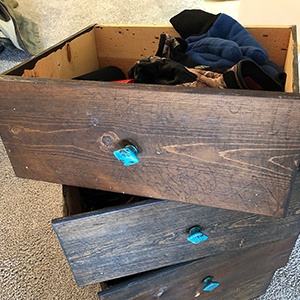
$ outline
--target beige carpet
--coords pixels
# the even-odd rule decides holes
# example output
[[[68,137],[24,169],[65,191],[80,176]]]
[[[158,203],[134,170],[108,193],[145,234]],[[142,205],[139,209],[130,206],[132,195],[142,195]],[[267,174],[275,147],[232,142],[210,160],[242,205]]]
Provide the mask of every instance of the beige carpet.
[[[52,229],[51,220],[62,216],[62,203],[61,186],[47,183],[21,179],[15,176],[4,148],[0,139],[0,209],[2,213],[0,220],[0,299],[6,300],[15,299],[97,299],[97,293],[100,289],[99,285],[93,285],[78,289],[58,241]],[[168,24],[170,18],[186,8],[200,8],[214,13],[223,12],[236,18],[239,5],[239,1],[200,1],[192,0],[176,1],[172,0],[158,1],[133,0],[129,1],[105,0],[83,0],[79,1],[71,0],[20,0],[19,11],[39,24],[44,49],[56,43],[87,26],[94,23],[135,24]],[[300,241],[298,240],[287,266],[277,271],[266,294],[259,299],[267,300],[300,299],[300,253]],[[4,53],[0,54],[0,74],[25,59],[29,56],[11,47],[7,47]]]

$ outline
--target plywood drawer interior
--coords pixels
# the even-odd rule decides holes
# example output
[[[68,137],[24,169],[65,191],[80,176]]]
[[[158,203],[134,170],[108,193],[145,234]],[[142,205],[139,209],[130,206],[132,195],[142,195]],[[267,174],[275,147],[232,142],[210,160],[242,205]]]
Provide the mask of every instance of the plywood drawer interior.
[[[172,26],[144,25],[97,25],[66,43],[54,52],[47,54],[43,54],[41,59],[33,59],[31,64],[23,64],[5,73],[11,75],[17,74],[24,76],[34,77],[53,78],[70,79],[89,72],[112,65],[118,66],[126,74],[136,61],[145,57],[155,54],[158,48],[159,37],[161,33],[168,33],[174,36],[180,36]],[[250,26],[246,27],[251,35],[262,45],[269,54],[269,59],[277,63],[287,74],[286,92],[298,92],[298,87],[297,56],[295,52],[297,46],[295,34],[295,26]]]

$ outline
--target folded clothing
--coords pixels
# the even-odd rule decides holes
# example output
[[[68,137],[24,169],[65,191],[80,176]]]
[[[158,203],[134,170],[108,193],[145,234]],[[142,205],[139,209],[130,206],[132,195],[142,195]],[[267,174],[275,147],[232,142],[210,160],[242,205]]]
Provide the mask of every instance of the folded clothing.
[[[242,60],[237,64],[223,73],[219,73],[197,68],[188,68],[181,64],[172,60],[155,56],[150,56],[149,58],[145,58],[135,63],[135,65],[128,71],[129,78],[133,78],[136,83],[164,84],[171,85],[181,85],[193,87],[198,87],[221,88],[261,90],[274,91],[284,91],[285,77],[278,76],[274,79],[252,60]]]
[[[275,77],[278,73],[284,71],[276,63],[269,61],[269,56],[267,52],[243,26],[231,17],[225,14],[214,15],[201,10],[184,10],[184,11],[170,19],[172,25],[186,41],[188,45],[186,53],[194,61],[202,65],[224,67],[229,68],[233,66],[243,59],[251,59],[266,71],[270,76]]]

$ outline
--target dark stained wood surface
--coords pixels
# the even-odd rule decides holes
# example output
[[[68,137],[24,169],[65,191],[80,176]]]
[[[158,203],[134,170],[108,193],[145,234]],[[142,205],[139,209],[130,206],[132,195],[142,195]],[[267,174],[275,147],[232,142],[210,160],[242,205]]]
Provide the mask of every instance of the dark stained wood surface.
[[[243,300],[252,298],[259,295],[265,291],[258,287],[262,285],[265,289],[270,279],[270,274],[280,267],[286,264],[289,255],[297,237],[291,237],[291,238],[270,244],[266,244],[241,250],[228,252],[224,254],[203,259],[171,267],[144,275],[132,281],[111,287],[98,294],[100,300],[107,300],[111,299],[116,300],[136,300],[169,299],[175,300],[205,299],[214,299],[218,300],[225,299],[239,299]],[[217,281],[220,285],[211,292],[206,292],[202,290],[205,285],[202,281],[209,276],[213,276],[213,281]]]
[[[264,294],[272,279],[274,272],[271,272],[256,278],[253,280],[245,282],[229,289],[223,289],[221,293],[217,293],[217,297],[214,296],[214,293],[207,295],[204,293],[200,294],[199,298],[194,296],[199,294],[192,295],[189,299],[186,293],[184,300],[188,300],[201,299],[202,296],[206,299],[227,300],[249,300],[261,295]],[[151,293],[151,282],[149,286],[144,289],[143,282],[148,280],[144,277],[132,284],[137,289],[135,290],[126,291],[129,287],[125,284],[116,286],[110,286],[111,289],[104,292],[105,293],[99,292],[98,295],[100,300],[112,299],[115,300],[125,300],[123,299],[130,300],[164,299],[168,300],[171,299],[177,300],[175,299],[182,300],[175,294],[169,293],[161,296],[161,298],[148,298],[148,295],[146,291],[148,288],[148,293]],[[127,297],[132,297],[130,298],[124,298],[122,293],[125,293]],[[156,294],[162,291],[156,290]],[[153,274],[153,276],[160,275],[158,274]],[[105,286],[104,282],[101,286]],[[142,288],[142,292],[138,293]],[[172,298],[168,298],[169,294]]]
[[[291,201],[290,209],[286,218],[278,218],[188,204],[172,201],[149,200],[138,203],[107,208],[92,212],[56,220],[52,222],[54,230],[58,237],[77,282],[80,286],[122,277],[178,263],[231,251],[253,245],[285,239],[298,234],[300,230],[299,190],[300,180],[298,175]],[[200,226],[202,230],[209,238],[205,241],[197,245],[187,242],[188,230],[195,225]]]
[[[251,281],[248,281],[235,287],[228,290],[225,290],[216,297],[215,298],[213,294],[210,299],[210,297],[206,297],[206,299],[225,300],[233,299],[236,300],[249,300],[254,298],[252,297],[257,297],[265,293],[271,281],[274,274],[274,272],[271,272],[263,276],[261,276]]]
[[[179,201],[274,216],[283,216],[287,207],[300,147],[300,100],[299,94],[270,93],[265,92],[205,90],[189,88],[64,81],[60,80],[23,79],[6,76],[0,78],[1,101],[0,106],[0,132],[17,176],[71,185],[102,189],[156,198]],[[139,150],[140,163],[125,168],[113,155],[113,151],[127,142],[133,143]]]

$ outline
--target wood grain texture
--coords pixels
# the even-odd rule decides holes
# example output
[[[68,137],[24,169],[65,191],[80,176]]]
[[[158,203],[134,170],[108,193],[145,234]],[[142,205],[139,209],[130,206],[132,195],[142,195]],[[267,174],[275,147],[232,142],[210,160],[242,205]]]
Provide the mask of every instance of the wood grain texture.
[[[197,298],[201,296],[206,299],[227,300],[232,299],[237,300],[241,300],[252,299],[260,295],[264,294],[268,287],[272,279],[274,272],[270,272],[266,274],[258,277],[253,280],[245,282],[229,289],[223,289],[222,292],[217,294],[218,298],[214,297],[214,294],[206,295],[203,293],[199,295],[198,292],[198,291],[189,298],[186,294],[184,300],[193,300]],[[104,292],[100,292],[98,294],[100,300],[113,299],[113,300],[124,299],[123,292],[128,297],[132,296],[132,298],[126,298],[126,300],[136,300],[140,299],[143,300],[147,300],[147,294],[146,290],[151,293],[150,291],[150,285],[144,289],[143,280],[147,281],[144,275],[138,282],[131,281],[134,287],[138,286],[135,291],[131,291],[127,292],[128,287],[126,283],[114,286],[114,285],[108,286],[109,289]],[[148,298],[151,299],[159,299],[156,294],[163,292],[163,288],[162,290],[155,290],[154,298]],[[105,290],[106,283],[101,283],[102,289],[101,287],[101,291]],[[164,296],[162,295],[161,299],[169,300],[168,296]],[[175,299],[182,300],[175,295],[171,295]],[[143,291],[139,294],[140,289]],[[200,296],[195,297],[196,295]]]
[[[222,253],[254,245],[286,239],[299,233],[300,226],[299,193],[300,180],[298,176],[291,203],[291,207],[288,218],[277,218],[259,215],[206,207],[170,201],[149,200],[139,203],[104,209],[93,212],[56,220],[52,222],[54,230],[58,237],[79,286],[126,276],[178,263]],[[209,237],[206,241],[196,245],[187,242],[188,230],[195,225],[201,226],[202,232]]]
[[[65,81],[50,79],[21,80],[7,76],[0,79],[1,96],[0,111],[0,129],[2,138],[17,176],[77,186],[81,186],[156,198],[180,201],[275,216],[283,216],[288,204],[300,148],[300,121],[298,114],[300,107],[300,95],[294,94],[260,92],[205,90],[189,88]],[[125,167],[113,156],[113,151],[127,141],[137,145],[140,162],[133,166]]]
[[[125,283],[111,287],[98,294],[100,300],[124,300],[172,299],[177,300],[185,299],[188,300],[197,298],[202,299],[239,299],[243,300],[252,298],[261,294],[264,290],[255,287],[262,285],[265,289],[270,279],[270,273],[275,271],[278,268],[286,264],[289,255],[297,237],[292,237],[276,243],[262,245],[237,251],[228,252],[222,255],[207,258],[155,271]],[[220,285],[211,292],[202,291],[205,285],[202,281],[208,276],[212,276],[214,281],[218,281]]]

